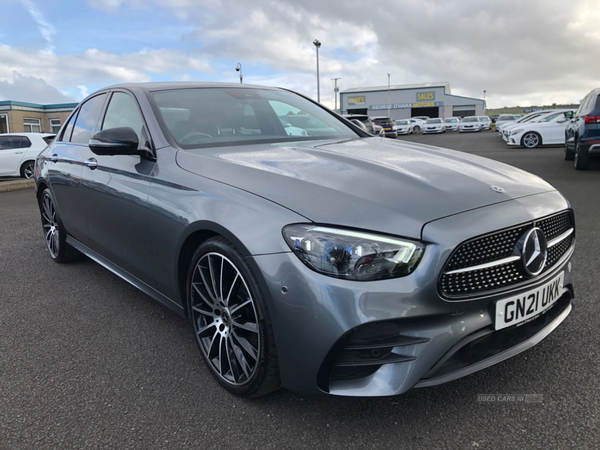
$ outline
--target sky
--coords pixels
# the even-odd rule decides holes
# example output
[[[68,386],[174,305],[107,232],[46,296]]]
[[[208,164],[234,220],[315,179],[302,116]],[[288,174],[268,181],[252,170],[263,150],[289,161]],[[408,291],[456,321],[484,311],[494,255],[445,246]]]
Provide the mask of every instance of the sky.
[[[315,38],[323,44],[319,51],[321,103],[334,107],[334,78],[338,77],[340,90],[370,86],[387,86],[389,72],[391,85],[449,81],[453,95],[482,98],[485,89],[488,108],[579,102],[590,90],[600,87],[600,32],[597,26],[600,16],[597,0],[492,0],[406,0],[383,2],[321,0],[0,0],[0,99],[42,103],[78,102],[90,93],[105,86],[125,82],[176,81],[240,81],[235,66],[240,62],[245,83],[283,87],[317,99],[317,87]]]

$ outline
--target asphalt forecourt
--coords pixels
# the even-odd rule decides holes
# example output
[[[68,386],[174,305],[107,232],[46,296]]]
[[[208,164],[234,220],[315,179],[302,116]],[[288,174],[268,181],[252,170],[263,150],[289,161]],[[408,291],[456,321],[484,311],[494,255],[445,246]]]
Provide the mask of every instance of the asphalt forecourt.
[[[3,231],[0,235],[0,300],[0,448],[14,449],[95,448],[259,448],[263,449],[296,448],[598,448],[600,444],[600,383],[596,382],[600,359],[600,302],[597,274],[600,263],[600,206],[596,194],[600,186],[600,163],[594,163],[590,171],[574,171],[572,162],[563,161],[561,146],[530,150],[507,146],[495,132],[461,134],[448,132],[442,135],[411,135],[398,139],[443,146],[500,160],[541,176],[565,194],[576,212],[577,246],[573,262],[576,292],[573,312],[554,332],[532,349],[488,369],[441,386],[413,390],[401,396],[371,399],[302,396],[283,390],[257,400],[245,400],[232,396],[219,386],[203,364],[187,322],[89,259],[63,266],[52,262],[46,250],[33,189],[0,193],[0,215]]]

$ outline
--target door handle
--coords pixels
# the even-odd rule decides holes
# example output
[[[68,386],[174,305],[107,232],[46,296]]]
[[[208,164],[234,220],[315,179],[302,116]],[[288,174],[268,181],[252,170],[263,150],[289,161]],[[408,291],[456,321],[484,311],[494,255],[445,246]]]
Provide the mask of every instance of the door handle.
[[[22,154],[25,152],[15,152],[15,154]]]
[[[90,158],[83,163],[92,170],[96,169],[98,164],[97,160],[94,158]]]
[[[51,162],[57,162],[58,160],[58,155],[56,154],[54,154],[49,158]]]

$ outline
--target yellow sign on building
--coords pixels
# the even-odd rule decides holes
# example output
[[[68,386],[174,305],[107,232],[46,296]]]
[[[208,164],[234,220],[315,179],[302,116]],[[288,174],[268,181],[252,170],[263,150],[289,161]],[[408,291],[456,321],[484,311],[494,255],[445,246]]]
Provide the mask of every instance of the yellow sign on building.
[[[365,104],[365,97],[363,96],[359,97],[349,97],[348,99],[348,103],[353,104]]]
[[[419,101],[435,100],[435,92],[431,91],[433,92],[429,92],[417,93],[417,97],[416,100]]]

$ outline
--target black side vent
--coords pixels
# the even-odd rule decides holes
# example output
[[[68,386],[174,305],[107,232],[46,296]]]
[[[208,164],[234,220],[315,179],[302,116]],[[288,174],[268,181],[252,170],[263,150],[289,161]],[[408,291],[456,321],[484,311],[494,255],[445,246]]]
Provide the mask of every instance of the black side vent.
[[[379,322],[364,325],[354,330],[347,338],[335,362],[330,379],[332,381],[351,380],[366,377],[374,373],[384,364],[400,363],[415,360],[414,356],[401,354],[394,348],[428,342],[429,338],[421,338],[401,335],[399,326],[392,322]]]

